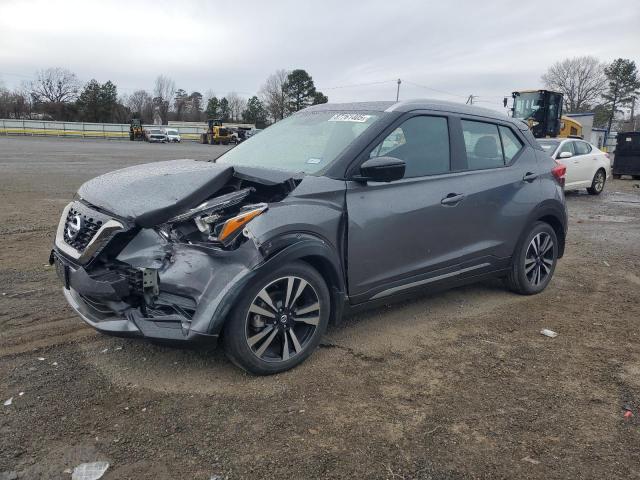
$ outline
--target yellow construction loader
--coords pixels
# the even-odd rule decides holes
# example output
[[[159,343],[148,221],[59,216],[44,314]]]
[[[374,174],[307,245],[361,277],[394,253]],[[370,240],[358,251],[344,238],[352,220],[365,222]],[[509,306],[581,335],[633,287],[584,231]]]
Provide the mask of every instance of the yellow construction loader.
[[[208,119],[208,126],[206,132],[201,134],[201,143],[206,144],[217,145],[221,144],[226,145],[232,141],[232,132],[230,129],[223,127],[221,120]]]
[[[130,127],[129,138],[131,141],[140,140],[144,140],[144,132],[142,126],[141,119],[131,119],[130,123]]]
[[[512,92],[513,101],[512,116],[526,122],[536,138],[582,136],[582,125],[575,120],[562,115],[563,93],[546,90],[524,90]]]

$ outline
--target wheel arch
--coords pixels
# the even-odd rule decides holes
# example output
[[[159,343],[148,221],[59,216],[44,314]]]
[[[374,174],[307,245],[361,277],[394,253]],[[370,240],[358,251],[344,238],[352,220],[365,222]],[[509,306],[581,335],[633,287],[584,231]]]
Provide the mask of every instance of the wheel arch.
[[[564,228],[558,217],[552,214],[547,214],[537,219],[536,221],[540,221],[549,224],[553,229],[555,233],[559,243],[558,258],[562,258],[564,253],[566,238],[566,233]]]
[[[605,182],[607,179],[607,171],[606,166],[602,165],[598,166],[594,174],[594,177],[597,172],[601,171],[604,173],[605,177]]]
[[[563,257],[565,248],[568,222],[566,210],[564,204],[554,200],[543,203],[533,210],[529,217],[529,219],[519,238],[518,245],[520,245],[532,227],[534,223],[539,221],[549,224],[553,229],[559,242],[558,255],[558,259]]]
[[[303,261],[316,269],[326,282],[330,292],[331,306],[330,323],[336,324],[340,322],[346,299],[345,275],[343,269],[343,264],[340,260],[340,255],[334,247],[326,240],[314,234],[308,233],[293,233],[280,236],[266,243],[266,248],[262,249],[265,256],[265,261],[259,268],[271,268],[277,264],[283,264],[298,261]]]

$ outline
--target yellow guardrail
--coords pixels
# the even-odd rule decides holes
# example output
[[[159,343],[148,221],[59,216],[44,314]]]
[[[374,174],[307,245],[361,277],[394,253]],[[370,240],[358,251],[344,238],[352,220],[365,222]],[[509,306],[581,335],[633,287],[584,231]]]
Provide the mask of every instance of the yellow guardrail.
[[[6,120],[6,124],[13,123],[13,125],[8,125],[4,124],[5,120],[0,120],[0,136],[30,136],[53,137],[97,138],[112,139],[129,139],[129,126],[125,124],[105,124],[106,128],[100,128],[102,124],[88,124],[85,126],[80,123],[67,122],[68,128],[59,128],[59,126],[66,122],[50,122],[56,123],[55,128],[47,128],[47,122],[42,122],[42,128],[39,121],[36,126],[25,121],[26,125],[15,125],[16,120]],[[200,141],[200,133],[194,133],[180,132],[181,139],[189,141]],[[122,130],[116,131],[117,126],[121,126]]]
[[[69,136],[94,137],[125,138],[129,138],[129,132],[90,131],[76,130],[43,129],[15,128],[0,128],[0,134],[9,135],[19,135],[42,136]]]

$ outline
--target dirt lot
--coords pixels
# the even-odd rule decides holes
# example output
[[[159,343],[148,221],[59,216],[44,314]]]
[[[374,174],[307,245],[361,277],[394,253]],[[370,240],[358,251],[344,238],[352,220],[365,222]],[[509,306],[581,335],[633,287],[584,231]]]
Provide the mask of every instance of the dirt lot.
[[[570,231],[566,253],[549,288],[540,296],[524,297],[506,292],[497,281],[422,298],[362,314],[330,329],[320,349],[301,367],[282,375],[256,379],[237,370],[215,349],[184,350],[103,336],[82,324],[65,304],[54,271],[45,264],[61,209],[84,180],[106,171],[141,162],[175,158],[212,158],[224,149],[196,144],[162,145],[122,142],[0,138],[0,401],[13,397],[13,403],[0,409],[0,478],[71,478],[65,471],[83,461],[108,460],[111,465],[104,479],[134,479],[287,478],[391,478],[449,479],[470,478],[640,478],[640,191],[631,180],[610,181],[601,197],[569,193]],[[541,335],[541,327],[560,332],[555,340]],[[634,418],[624,420],[624,406],[633,409]]]

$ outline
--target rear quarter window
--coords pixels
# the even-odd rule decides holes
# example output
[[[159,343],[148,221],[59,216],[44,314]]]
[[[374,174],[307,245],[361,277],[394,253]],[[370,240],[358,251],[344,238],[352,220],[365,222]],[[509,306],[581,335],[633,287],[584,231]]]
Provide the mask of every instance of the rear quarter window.
[[[510,163],[513,158],[518,154],[523,147],[523,143],[521,141],[509,127],[500,126],[499,130],[502,142],[503,151],[505,160],[505,163]]]

